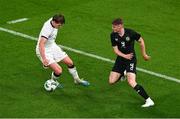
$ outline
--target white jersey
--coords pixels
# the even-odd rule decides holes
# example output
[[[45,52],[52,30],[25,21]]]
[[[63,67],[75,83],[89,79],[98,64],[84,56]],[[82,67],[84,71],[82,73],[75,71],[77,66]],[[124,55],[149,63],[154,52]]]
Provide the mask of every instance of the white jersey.
[[[46,59],[50,60],[49,61],[48,65],[52,64],[52,63],[61,61],[62,60],[66,57],[68,56],[55,42],[56,37],[57,35],[58,29],[54,28],[51,23],[52,18],[50,19],[44,23],[44,24],[39,35],[38,41],[36,47],[36,54],[41,61],[41,63],[42,61],[43,63],[42,58],[40,54],[39,48],[39,44],[41,37],[44,37],[48,40],[45,43],[45,55]]]
[[[58,31],[58,29],[54,28],[51,23],[52,18],[49,19],[49,20],[45,22],[43,26],[39,35],[38,41],[36,47],[36,52],[39,52],[39,44],[41,37],[45,37],[47,40],[45,44],[45,49],[48,50],[49,49],[56,44],[55,41]]]

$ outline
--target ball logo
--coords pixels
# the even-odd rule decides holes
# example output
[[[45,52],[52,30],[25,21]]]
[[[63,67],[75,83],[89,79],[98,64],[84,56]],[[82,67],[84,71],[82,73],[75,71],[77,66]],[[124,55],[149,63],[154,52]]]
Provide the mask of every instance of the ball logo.
[[[130,37],[126,37],[126,41],[130,41]]]

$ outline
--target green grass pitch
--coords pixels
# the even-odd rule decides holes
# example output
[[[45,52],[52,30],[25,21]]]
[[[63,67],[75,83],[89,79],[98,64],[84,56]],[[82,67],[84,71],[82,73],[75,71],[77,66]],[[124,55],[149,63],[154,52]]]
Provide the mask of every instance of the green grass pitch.
[[[108,76],[113,64],[78,54],[70,51],[66,51],[75,63],[81,77],[83,77],[91,83],[90,87],[85,87],[74,85],[73,80],[69,74],[65,65],[61,64],[63,71],[60,81],[64,86],[64,88],[51,93],[46,92],[43,88],[43,84],[50,76],[51,71],[42,69],[40,62],[35,54],[35,50],[36,42],[31,40],[0,31],[0,110],[0,117],[5,118],[36,117],[40,118],[57,117],[80,118],[78,117],[89,118],[115,117],[122,118],[143,118],[160,118],[169,117],[180,118],[180,84],[147,74],[141,72],[137,72],[137,82],[144,86],[144,87],[155,102],[156,106],[149,108],[141,108],[140,106],[144,103],[142,98],[125,82],[119,82],[111,87],[108,83]],[[179,35],[180,29],[180,1],[178,0],[90,0],[0,0],[0,27],[16,31],[36,37],[38,36],[43,23],[56,13],[60,12],[64,14],[66,19],[66,23],[57,35],[57,43],[63,45],[111,59],[115,59],[110,42],[111,22],[114,18],[121,17],[124,19],[125,27],[131,28],[141,33],[146,43],[147,51],[152,57],[151,61],[147,62],[143,61],[140,52],[138,44],[136,44],[136,48],[138,60],[138,67],[156,72],[180,79],[180,39]],[[20,18],[29,18],[29,20],[21,23],[11,24],[7,24],[7,21],[15,20]]]

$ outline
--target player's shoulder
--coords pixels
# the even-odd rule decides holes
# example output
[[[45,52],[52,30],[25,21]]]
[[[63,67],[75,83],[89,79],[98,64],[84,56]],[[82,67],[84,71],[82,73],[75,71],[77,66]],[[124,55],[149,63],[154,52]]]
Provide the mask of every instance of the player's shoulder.
[[[51,24],[51,22],[52,18],[49,19],[45,22],[43,26],[46,28],[52,29],[53,28]]]
[[[126,28],[125,30],[126,34],[127,34],[133,39],[137,40],[138,41],[141,36],[141,34],[132,29]]]
[[[136,32],[136,31],[130,28],[125,28],[125,31],[129,33],[133,33]]]

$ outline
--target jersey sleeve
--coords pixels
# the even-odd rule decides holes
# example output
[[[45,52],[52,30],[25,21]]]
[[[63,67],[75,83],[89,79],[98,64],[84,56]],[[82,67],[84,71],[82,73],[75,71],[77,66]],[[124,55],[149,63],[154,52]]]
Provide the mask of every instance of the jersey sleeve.
[[[132,39],[136,40],[137,41],[140,39],[141,35],[135,31],[132,30],[131,33],[132,31]]]
[[[47,27],[49,26],[44,25],[41,31],[41,37],[43,37],[47,39],[48,39],[51,33],[51,29],[49,28]]]
[[[117,43],[115,39],[115,37],[112,33],[110,37],[111,37],[111,44],[113,47],[117,45]]]

